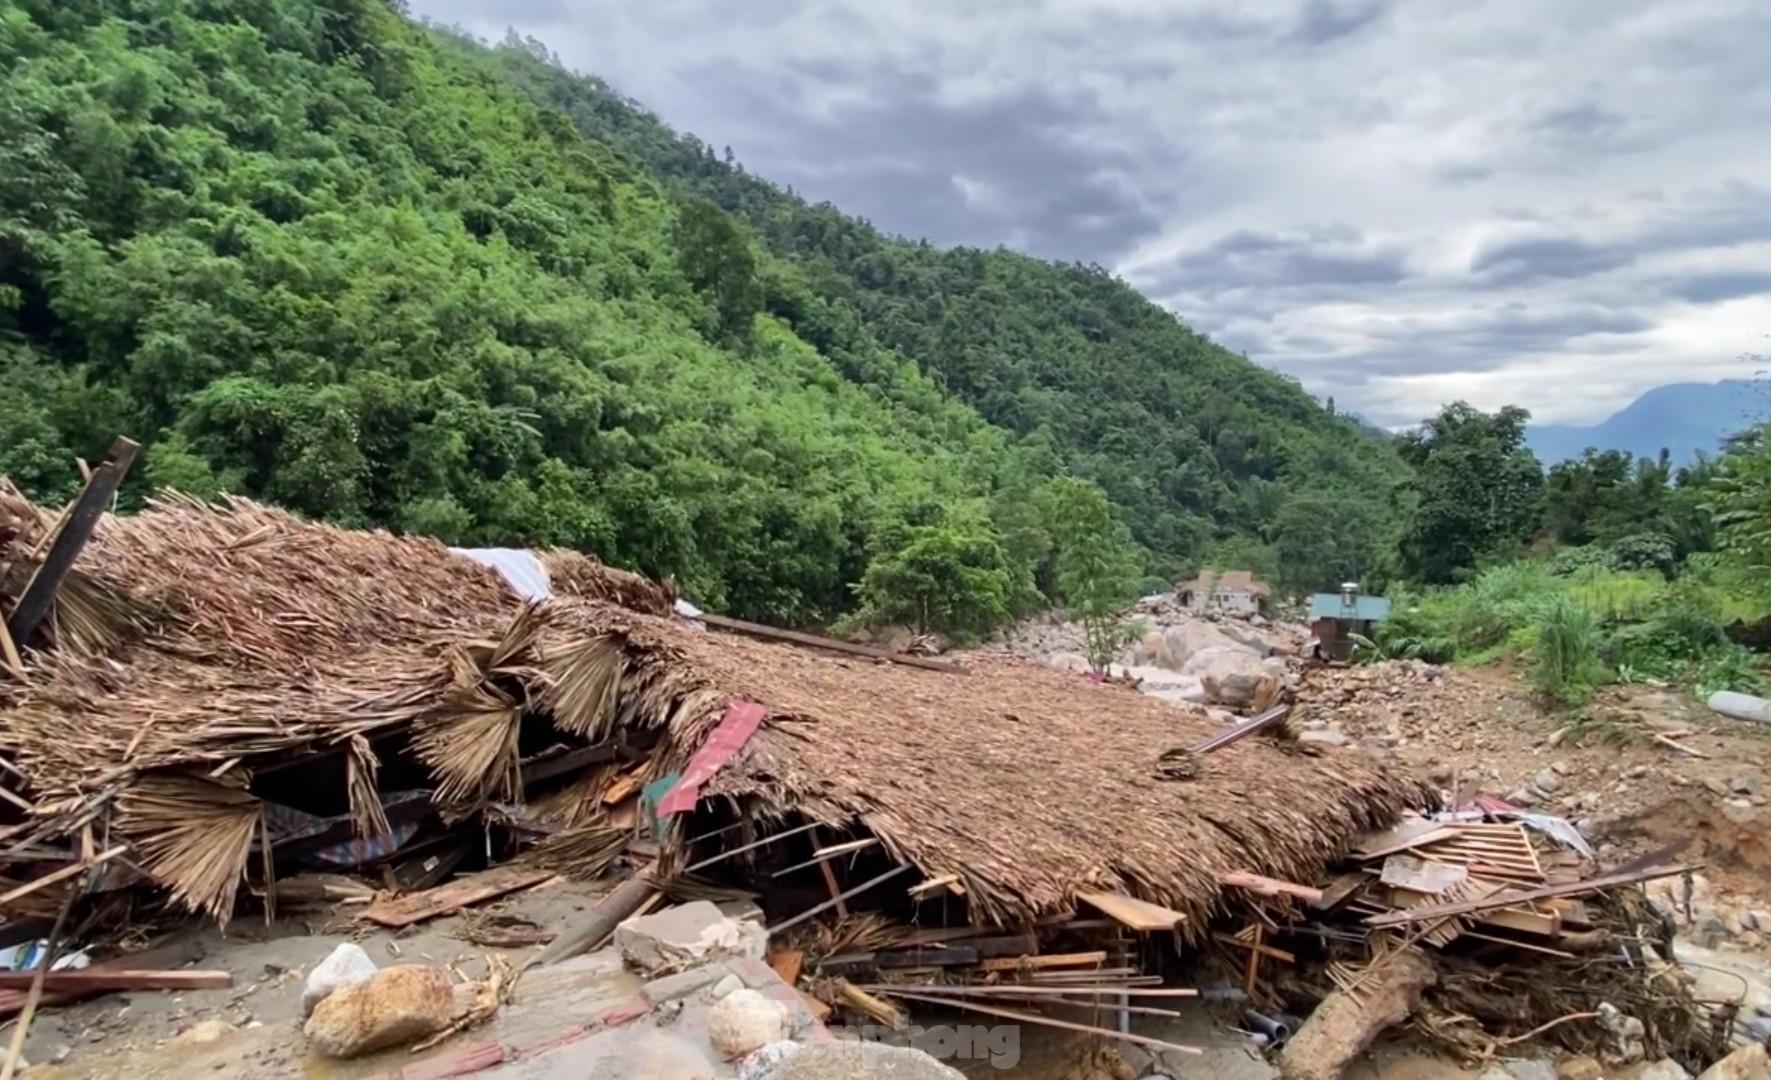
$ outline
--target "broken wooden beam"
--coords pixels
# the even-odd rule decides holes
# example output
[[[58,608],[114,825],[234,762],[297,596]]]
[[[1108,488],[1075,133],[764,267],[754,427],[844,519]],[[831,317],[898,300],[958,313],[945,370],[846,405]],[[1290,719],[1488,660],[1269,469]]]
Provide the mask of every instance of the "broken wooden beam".
[[[1203,1054],[1202,1048],[1168,1042],[1154,1038],[1056,1019],[1033,1013],[1007,1009],[954,997],[935,996],[893,989],[891,995],[904,999],[980,1013],[1030,1024],[1086,1033],[1133,1043],[1137,1045],[1184,1054]]]
[[[986,972],[1011,972],[1019,970],[1036,970],[1097,965],[1107,960],[1107,953],[1103,950],[1077,953],[1040,955],[987,959],[980,962],[980,969]]]
[[[51,609],[58,591],[112,500],[139,452],[139,444],[120,435],[112,444],[109,459],[93,473],[70,510],[63,515],[42,563],[32,575],[8,620],[9,637],[21,648],[29,646],[32,636]]]
[[[964,674],[966,669],[957,664],[850,643],[806,633],[777,628],[719,615],[703,614],[699,619],[709,626],[767,640],[784,642],[845,653],[938,672]]]
[[[75,970],[51,971],[44,976],[44,992],[83,994],[120,991],[225,989],[234,986],[232,973],[220,970],[150,970],[94,968]],[[13,990],[28,988],[37,972],[33,971],[0,971],[0,989]]]
[[[792,872],[825,862],[833,858],[867,849],[880,843],[876,837],[869,837],[834,845],[816,850],[812,858],[805,861],[775,872],[770,876],[778,878]]]
[[[1172,930],[1187,918],[1183,913],[1121,893],[1099,892],[1079,892],[1076,897],[1131,929],[1141,931],[1159,931]]]
[[[768,928],[770,936],[779,933],[819,914],[859,894],[868,890],[905,871],[913,868],[913,864],[902,863],[860,885],[855,886],[800,914]]]
[[[842,979],[837,979],[835,988],[838,996],[849,1006],[894,1030],[904,1030],[908,1022],[904,1012]]]
[[[1290,896],[1314,906],[1321,906],[1324,890],[1245,871],[1233,871],[1218,878],[1220,885],[1237,888],[1265,897]]]

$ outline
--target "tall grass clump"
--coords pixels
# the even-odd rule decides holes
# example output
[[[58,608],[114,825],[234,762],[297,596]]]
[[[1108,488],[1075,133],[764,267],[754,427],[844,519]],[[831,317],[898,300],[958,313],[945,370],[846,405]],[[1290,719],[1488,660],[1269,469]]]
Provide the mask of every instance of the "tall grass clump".
[[[1543,598],[1557,590],[1559,584],[1541,563],[1515,562],[1489,568],[1452,593],[1450,605],[1450,633],[1459,654],[1476,652],[1501,644],[1517,629],[1531,622],[1535,610]]]
[[[1598,621],[1589,609],[1567,596],[1555,595],[1543,600],[1538,607],[1533,626],[1535,632],[1531,655],[1531,674],[1537,689],[1546,696],[1566,704],[1578,704],[1590,696],[1595,685],[1603,678],[1604,668],[1599,655],[1601,636]]]

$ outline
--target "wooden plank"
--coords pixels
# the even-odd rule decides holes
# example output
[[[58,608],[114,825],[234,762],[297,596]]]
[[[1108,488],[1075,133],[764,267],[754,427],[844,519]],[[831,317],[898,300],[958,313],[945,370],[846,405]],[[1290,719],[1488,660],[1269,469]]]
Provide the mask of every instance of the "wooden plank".
[[[1397,853],[1386,858],[1379,878],[1384,884],[1407,888],[1421,893],[1438,895],[1468,879],[1470,870],[1465,866],[1434,862],[1409,853]]]
[[[1476,901],[1430,905],[1373,916],[1365,920],[1365,925],[1375,927],[1402,925],[1446,917],[1481,913],[1537,900],[1578,895],[1677,875],[1694,869],[1683,865],[1664,865],[1635,871],[1611,874],[1563,885],[1551,885],[1516,891],[1505,891]]]
[[[1363,845],[1355,848],[1353,852],[1360,860],[1369,861],[1400,852],[1414,849],[1429,844],[1453,838],[1457,834],[1451,827],[1438,827],[1428,823],[1421,823],[1430,826],[1424,830],[1405,827],[1368,839],[1369,846]]]
[[[816,850],[812,858],[784,869],[775,872],[770,876],[778,878],[792,872],[823,862],[827,885],[832,886],[831,891],[836,892],[834,878],[827,864],[830,859],[867,849],[880,843],[876,836],[838,844]]]
[[[1079,892],[1076,898],[1087,903],[1131,929],[1141,931],[1160,931],[1171,930],[1186,919],[1185,915],[1175,910],[1119,893],[1099,892]]]
[[[234,986],[232,973],[220,970],[154,970],[89,968],[77,970],[50,971],[44,978],[45,992],[81,994],[118,991],[224,989]],[[37,973],[33,971],[0,971],[0,989],[13,990],[28,988]]]
[[[16,677],[23,678],[25,674],[22,658],[11,635],[10,631],[4,622],[0,622],[0,654],[3,658],[7,669]]]
[[[9,635],[18,646],[27,647],[37,628],[50,611],[56,594],[113,498],[139,452],[139,444],[120,435],[112,444],[109,460],[93,473],[70,511],[64,514],[55,532],[44,560],[33,574],[8,620]]]
[[[1106,960],[1108,954],[1103,950],[1065,954],[1034,955],[1016,957],[987,959],[980,962],[980,970],[987,972],[999,972],[1023,970],[1041,970],[1049,968],[1065,968],[1100,964]]]
[[[548,756],[529,759],[520,763],[520,772],[525,789],[559,776],[579,771],[589,766],[615,760],[618,755],[618,749],[614,743],[603,743]]]
[[[894,1030],[903,1030],[907,1025],[907,1020],[903,1012],[867,992],[856,987],[845,980],[839,979],[835,982],[837,994],[848,1005]]]
[[[1293,953],[1267,945],[1260,941],[1249,941],[1224,933],[1217,933],[1213,936],[1224,944],[1237,948],[1249,950],[1252,956],[1271,958],[1282,962],[1295,964],[1297,958]]]
[[[912,896],[919,896],[925,893],[936,889],[953,885],[959,881],[959,875],[955,873],[950,873],[931,878],[909,888],[908,894]]]
[[[777,628],[719,615],[703,614],[699,620],[709,626],[767,640],[784,642],[855,655],[928,670],[954,674],[964,674],[967,670],[955,663],[898,653],[800,632]]]
[[[128,847],[120,845],[103,852],[89,863],[75,863],[21,885],[0,895],[0,908],[50,885],[58,883],[81,873],[90,868],[99,866],[124,853]]]
[[[877,954],[877,965],[882,968],[922,967],[926,966],[947,967],[975,964],[979,958],[978,949],[962,946],[940,946],[903,950],[885,951]]]
[[[1049,1018],[1038,1014],[1005,1009],[961,999],[895,991],[893,995],[901,998],[986,1014],[1025,1023],[1087,1033],[1162,1050],[1191,1054],[1203,1054],[1202,1049],[1139,1035]]]
[[[1134,987],[1116,983],[1110,984],[1051,987],[1045,987],[1011,983],[999,983],[986,986],[966,984],[958,985],[919,985],[913,988],[919,993],[936,994],[953,994],[1003,991],[1031,995],[1069,995],[1073,996],[1111,994],[1116,995],[1166,997],[1198,997],[1198,989],[1161,987],[1155,988]],[[886,992],[902,988],[884,984],[866,984],[863,989]]]
[[[780,949],[770,954],[768,960],[770,966],[786,985],[793,986],[797,984],[804,964],[804,951],[796,949]]]
[[[437,917],[514,892],[533,887],[556,876],[552,871],[517,867],[503,867],[460,878],[435,888],[373,904],[360,914],[362,919],[396,929]]]
[[[1322,890],[1322,899],[1314,906],[1323,911],[1332,911],[1348,901],[1356,892],[1370,880],[1370,875],[1364,871],[1356,871],[1339,875]]]
[[[975,950],[981,958],[1025,955],[1034,953],[1038,947],[1038,938],[1032,934],[966,939],[964,945]]]
[[[1475,919],[1481,925],[1503,928],[1544,937],[1557,937],[1561,931],[1561,918],[1556,912],[1539,913],[1517,908],[1504,908],[1483,913]]]
[[[1323,890],[1316,888],[1252,873],[1245,871],[1236,871],[1221,876],[1219,882],[1222,886],[1239,888],[1261,896],[1290,896],[1301,900],[1313,906],[1320,906],[1323,898]]]

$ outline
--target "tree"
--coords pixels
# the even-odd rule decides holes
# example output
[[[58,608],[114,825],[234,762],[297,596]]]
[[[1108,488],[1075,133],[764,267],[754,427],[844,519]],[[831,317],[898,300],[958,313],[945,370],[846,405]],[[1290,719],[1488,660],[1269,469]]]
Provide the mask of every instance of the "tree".
[[[1034,594],[1029,573],[1006,556],[999,535],[982,520],[956,514],[936,525],[911,526],[897,531],[894,540],[870,562],[857,588],[862,604],[853,621],[873,625],[910,624],[920,633],[936,631],[960,638],[976,638],[1010,621],[1025,608]]]
[[[1056,578],[1061,597],[1072,615],[1083,623],[1088,661],[1096,671],[1105,671],[1129,632],[1120,615],[1136,584],[1140,559],[1126,527],[1117,518],[1105,493],[1095,484],[1072,477],[1059,477],[1049,482],[1039,500],[1052,526],[1056,556]]]
[[[1397,449],[1414,471],[1410,485],[1417,503],[1401,544],[1403,568],[1412,578],[1431,583],[1445,583],[1474,568],[1480,559],[1508,551],[1526,542],[1535,529],[1539,515],[1538,495],[1544,481],[1541,466],[1523,442],[1529,411],[1510,405],[1491,415],[1458,401],[1401,438]]]
[[[753,318],[762,309],[763,295],[755,259],[745,236],[719,207],[702,198],[685,199],[679,211],[675,238],[684,274],[692,286],[706,299],[714,311],[718,335],[729,341],[741,342],[749,340]]]
[[[1709,483],[1707,509],[1713,514],[1721,546],[1761,574],[1771,571],[1771,424],[1730,440],[1726,451],[1719,460],[1717,474]]]

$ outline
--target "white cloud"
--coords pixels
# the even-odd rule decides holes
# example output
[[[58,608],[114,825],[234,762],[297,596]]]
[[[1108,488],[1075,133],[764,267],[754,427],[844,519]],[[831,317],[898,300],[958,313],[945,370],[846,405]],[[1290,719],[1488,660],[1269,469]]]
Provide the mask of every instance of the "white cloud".
[[[1041,254],[1107,263],[1201,328],[1382,423],[1405,423],[1460,395],[1480,404],[1523,403],[1543,419],[1589,421],[1658,383],[1748,374],[1738,356],[1763,349],[1771,324],[1771,205],[1771,142],[1761,137],[1771,89],[1762,69],[1771,38],[1771,6],[1756,0],[1490,0],[1477,6],[1365,0],[968,0],[651,0],[411,0],[416,12],[497,39],[512,25],[716,146],[730,145],[751,169],[866,216],[880,227],[946,242],[1026,244]]]

